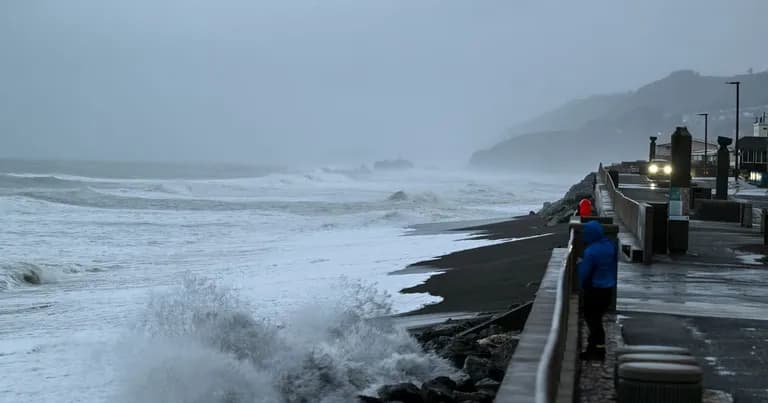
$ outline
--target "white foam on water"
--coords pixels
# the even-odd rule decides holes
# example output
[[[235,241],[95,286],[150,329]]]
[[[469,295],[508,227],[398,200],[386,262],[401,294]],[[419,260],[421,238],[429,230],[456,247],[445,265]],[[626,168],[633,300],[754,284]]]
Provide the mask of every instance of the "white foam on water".
[[[0,248],[0,401],[69,402],[136,401],[178,402],[243,401],[298,401],[310,395],[312,401],[335,401],[389,382],[422,380],[448,370],[440,360],[423,353],[409,336],[386,321],[369,318],[413,309],[439,300],[427,294],[399,294],[398,290],[423,282],[430,274],[388,275],[412,263],[458,250],[489,244],[483,240],[464,240],[466,233],[404,236],[406,225],[426,222],[482,219],[524,214],[561,195],[572,180],[540,178],[533,185],[528,178],[478,176],[474,174],[426,171],[348,176],[324,170],[301,173],[282,173],[253,178],[211,180],[139,179],[124,180],[45,175],[0,176],[0,214],[3,218]],[[404,191],[406,198],[388,200],[396,191]]]

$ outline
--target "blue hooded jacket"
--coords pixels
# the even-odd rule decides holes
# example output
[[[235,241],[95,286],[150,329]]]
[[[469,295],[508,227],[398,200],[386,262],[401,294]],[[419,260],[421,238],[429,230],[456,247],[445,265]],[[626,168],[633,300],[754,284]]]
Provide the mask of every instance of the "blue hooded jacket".
[[[596,221],[590,221],[585,224],[583,228],[583,237],[585,245],[584,256],[578,267],[579,280],[582,288],[612,288],[616,286],[617,282],[617,275],[618,257],[616,245],[609,239],[605,235],[601,224]]]

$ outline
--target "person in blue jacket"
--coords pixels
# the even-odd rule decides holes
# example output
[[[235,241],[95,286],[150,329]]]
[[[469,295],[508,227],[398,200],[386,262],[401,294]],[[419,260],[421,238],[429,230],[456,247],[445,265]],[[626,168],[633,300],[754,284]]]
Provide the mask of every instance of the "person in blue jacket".
[[[583,227],[583,238],[585,247],[583,257],[578,264],[578,272],[580,285],[583,290],[584,316],[589,332],[588,345],[586,350],[581,354],[581,358],[587,360],[602,360],[605,356],[605,334],[602,321],[603,317],[611,305],[612,295],[617,283],[618,252],[616,244],[605,236],[602,225],[597,221],[589,221]]]

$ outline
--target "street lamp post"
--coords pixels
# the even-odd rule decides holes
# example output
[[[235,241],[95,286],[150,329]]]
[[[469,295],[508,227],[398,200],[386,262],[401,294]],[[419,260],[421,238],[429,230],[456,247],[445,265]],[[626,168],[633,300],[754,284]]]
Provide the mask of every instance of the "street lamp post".
[[[708,161],[708,113],[699,113],[698,115],[704,117],[705,121],[705,136],[704,140],[705,144],[704,151],[704,167],[706,172]]]
[[[739,166],[740,168],[739,159],[739,128],[740,112],[739,108],[740,104],[740,81],[734,81],[730,82],[727,82],[727,84],[736,86],[736,129],[734,150],[735,154],[735,167],[734,178],[737,183],[739,179]]]

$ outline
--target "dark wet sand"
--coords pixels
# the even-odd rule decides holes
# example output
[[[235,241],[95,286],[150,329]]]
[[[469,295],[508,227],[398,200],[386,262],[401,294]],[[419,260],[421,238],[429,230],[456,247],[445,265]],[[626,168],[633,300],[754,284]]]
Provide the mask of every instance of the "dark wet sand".
[[[430,278],[423,284],[402,290],[401,293],[427,293],[444,298],[442,302],[424,307],[409,314],[428,314],[450,312],[489,312],[507,309],[512,305],[528,301],[533,298],[550,257],[552,247],[566,247],[568,240],[568,225],[564,224],[546,228],[544,220],[537,216],[524,216],[516,219],[466,228],[456,227],[447,229],[446,224],[440,224],[442,230],[468,232],[470,238],[489,239],[504,239],[528,237],[550,233],[550,235],[508,242],[460,251],[426,261],[414,263],[401,272],[436,269],[445,271]],[[429,233],[429,226],[420,226],[418,233]]]

